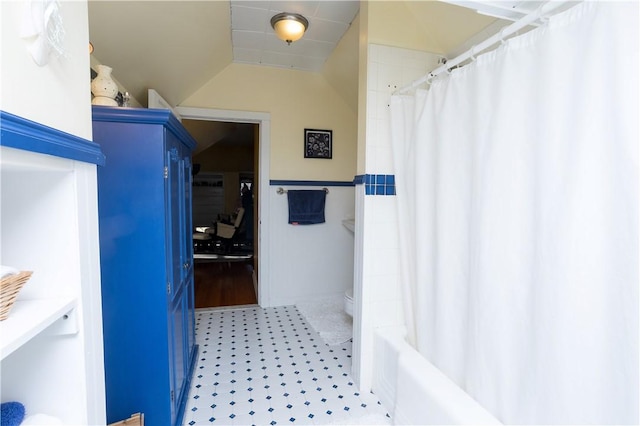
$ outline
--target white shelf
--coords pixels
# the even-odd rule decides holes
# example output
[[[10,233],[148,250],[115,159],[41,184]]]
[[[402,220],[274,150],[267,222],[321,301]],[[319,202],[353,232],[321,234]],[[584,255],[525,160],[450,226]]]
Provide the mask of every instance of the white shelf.
[[[2,140],[0,144],[0,248],[3,264],[22,270],[37,271],[22,290],[7,319],[0,322],[0,390],[3,400],[21,401],[32,412],[48,413],[73,425],[106,425],[99,256],[96,167],[105,163],[100,145],[71,134],[0,111],[2,126]],[[47,238],[42,238],[42,229],[47,229]]]
[[[54,299],[48,299],[17,301],[13,307],[7,319],[0,322],[0,336],[2,336],[0,344],[0,350],[1,360],[6,357],[46,329],[55,322],[75,308],[77,302],[75,298],[56,298]]]

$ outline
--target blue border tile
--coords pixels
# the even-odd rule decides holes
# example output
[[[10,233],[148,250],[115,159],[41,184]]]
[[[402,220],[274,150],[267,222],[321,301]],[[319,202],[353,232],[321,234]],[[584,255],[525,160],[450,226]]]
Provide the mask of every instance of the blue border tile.
[[[389,195],[394,196],[396,195],[395,180],[395,175],[373,174],[357,175],[353,181],[355,185],[365,184],[365,195]]]

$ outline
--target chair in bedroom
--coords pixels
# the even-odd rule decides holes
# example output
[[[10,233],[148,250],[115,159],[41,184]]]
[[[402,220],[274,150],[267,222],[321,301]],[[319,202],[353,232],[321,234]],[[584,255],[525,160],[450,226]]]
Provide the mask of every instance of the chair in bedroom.
[[[245,209],[241,207],[237,209],[234,219],[231,215],[232,223],[221,220],[216,221],[212,227],[198,227],[193,235],[194,245],[196,247],[202,246],[209,247],[223,246],[224,251],[229,251],[231,241],[236,238],[242,225],[245,214]],[[221,242],[221,244],[216,244],[212,243],[212,240]]]
[[[214,227],[215,231],[214,236],[226,239],[231,239],[235,237],[242,224],[244,217],[245,209],[241,207],[237,209],[237,211],[233,223],[230,223],[222,221],[217,221]]]

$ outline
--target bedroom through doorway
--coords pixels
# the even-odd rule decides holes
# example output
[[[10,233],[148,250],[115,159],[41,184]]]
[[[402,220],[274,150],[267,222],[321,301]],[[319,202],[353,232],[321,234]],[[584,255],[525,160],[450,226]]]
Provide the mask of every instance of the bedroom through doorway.
[[[182,124],[199,143],[193,154],[192,198],[195,302],[195,308],[207,308],[257,304],[257,253],[255,239],[257,224],[257,198],[256,171],[259,166],[259,124],[190,119],[183,118]]]

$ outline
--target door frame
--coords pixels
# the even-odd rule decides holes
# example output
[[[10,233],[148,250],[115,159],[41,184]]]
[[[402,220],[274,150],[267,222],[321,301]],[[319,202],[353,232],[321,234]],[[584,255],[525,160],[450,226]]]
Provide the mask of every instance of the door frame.
[[[189,119],[207,121],[219,121],[243,123],[258,124],[259,128],[259,145],[258,212],[257,229],[258,265],[258,294],[257,300],[260,307],[270,307],[270,291],[269,244],[269,226],[261,226],[269,223],[270,153],[270,113],[187,107],[178,106],[174,109],[179,113],[182,119]]]

